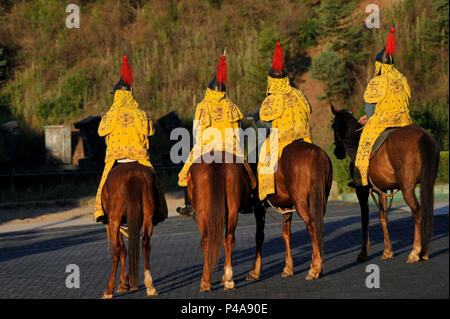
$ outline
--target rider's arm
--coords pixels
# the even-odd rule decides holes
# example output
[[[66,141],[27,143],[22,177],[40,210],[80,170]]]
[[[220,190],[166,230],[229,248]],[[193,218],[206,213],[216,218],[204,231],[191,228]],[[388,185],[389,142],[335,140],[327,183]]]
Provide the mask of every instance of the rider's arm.
[[[365,112],[367,116],[367,120],[368,119],[374,114],[375,110],[376,103],[369,103],[365,102]]]

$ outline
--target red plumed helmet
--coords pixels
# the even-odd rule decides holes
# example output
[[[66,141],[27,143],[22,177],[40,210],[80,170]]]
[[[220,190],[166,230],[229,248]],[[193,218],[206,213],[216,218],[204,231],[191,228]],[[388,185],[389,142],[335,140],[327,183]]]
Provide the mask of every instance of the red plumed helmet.
[[[122,60],[123,62],[120,70],[120,74],[122,81],[123,79],[124,84],[130,87],[131,87],[133,83],[133,79],[132,72],[131,68],[128,62],[128,59],[125,55]]]
[[[221,85],[226,85],[227,73],[227,65],[225,61],[226,60],[226,56],[224,55],[222,56],[217,68],[216,77],[217,82]]]
[[[281,43],[279,42],[277,42],[274,55],[273,57],[272,70],[275,72],[280,73],[283,71],[284,67],[284,56],[281,47]]]
[[[393,26],[390,30],[390,33],[388,37],[385,51],[385,55],[387,55],[389,54],[393,56],[394,55],[396,50],[396,46],[394,34],[396,30],[395,29]]]

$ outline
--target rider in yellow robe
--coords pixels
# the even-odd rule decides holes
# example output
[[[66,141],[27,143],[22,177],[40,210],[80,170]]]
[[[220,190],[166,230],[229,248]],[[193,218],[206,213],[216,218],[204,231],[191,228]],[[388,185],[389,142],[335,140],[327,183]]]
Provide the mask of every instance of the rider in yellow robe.
[[[377,55],[375,63],[375,73],[364,94],[364,100],[368,106],[375,106],[374,110],[369,112],[360,119],[360,123],[365,124],[361,136],[356,157],[354,178],[356,186],[368,186],[368,171],[371,152],[373,146],[376,140],[384,130],[390,127],[401,127],[413,124],[408,109],[410,102],[411,95],[409,86],[406,79],[393,65],[393,56],[395,52],[394,28],[391,29],[386,47]]]
[[[242,160],[250,180],[250,185],[252,189],[256,188],[256,179],[253,174],[250,167],[244,157],[243,151],[241,147],[239,129],[243,115],[236,104],[229,99],[226,93],[226,72],[225,55],[223,55],[218,66],[217,72],[213,79],[209,83],[204,99],[198,104],[195,112],[193,129],[195,138],[195,143],[188,158],[179,174],[179,180],[178,185],[182,187],[187,187],[190,174],[190,169],[193,163],[200,160],[200,157],[213,151],[224,151],[234,155]],[[187,192],[185,192],[185,203],[186,207],[177,209],[181,216],[186,217],[193,216],[194,213],[187,197]]]
[[[114,102],[110,109],[103,117],[99,125],[98,132],[99,136],[105,136],[107,147],[105,161],[105,166],[97,192],[96,201],[94,211],[94,221],[104,221],[104,213],[101,200],[101,192],[110,171],[117,161],[137,161],[141,164],[153,168],[149,160],[149,142],[148,137],[154,134],[154,128],[145,111],[139,109],[138,104],[133,95],[131,87],[132,83],[132,77],[131,70],[128,64],[128,60],[124,56],[124,61],[121,70],[121,78],[114,88]]]
[[[258,171],[259,198],[262,200],[268,195],[276,192],[275,187],[274,174],[276,170],[279,159],[285,146],[295,141],[301,139],[312,144],[311,135],[310,121],[309,117],[312,110],[309,102],[301,90],[293,87],[289,84],[289,79],[284,68],[284,61],[283,54],[281,50],[281,44],[277,43],[272,67],[269,71],[267,92],[267,96],[263,102],[259,112],[260,120],[266,122],[271,122],[271,126],[272,130],[269,136],[264,142],[259,156]]]

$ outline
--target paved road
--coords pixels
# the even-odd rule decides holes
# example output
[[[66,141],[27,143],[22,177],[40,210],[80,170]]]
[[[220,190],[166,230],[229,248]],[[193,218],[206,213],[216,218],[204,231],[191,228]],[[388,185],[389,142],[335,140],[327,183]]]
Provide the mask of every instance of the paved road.
[[[311,253],[310,241],[304,223],[295,215],[292,227],[292,249],[295,277],[282,279],[281,274],[284,264],[284,246],[281,236],[281,224],[268,215],[266,219],[265,243],[263,249],[263,269],[261,281],[246,283],[245,278],[253,263],[255,226],[253,215],[240,215],[233,261],[236,289],[232,291],[224,291],[219,284],[222,275],[223,253],[219,267],[213,273],[213,290],[208,293],[199,293],[199,286],[202,268],[202,256],[200,248],[200,235],[193,220],[172,216],[156,227],[152,239],[151,265],[154,284],[160,295],[151,299],[211,299],[332,298],[449,298],[449,268],[448,199],[436,205],[430,260],[413,264],[405,264],[413,242],[413,226],[410,212],[401,206],[393,208],[389,213],[389,226],[395,258],[391,260],[381,260],[383,248],[383,236],[377,213],[371,213],[371,254],[368,263],[359,264],[355,262],[360,246],[361,238],[359,208],[354,203],[330,202],[325,219],[325,245],[324,276],[316,281],[304,281],[309,268]],[[111,265],[111,258],[107,251],[106,231],[102,225],[82,222],[76,226],[56,227],[67,224],[39,225],[28,225],[27,229],[12,232],[3,226],[0,232],[0,298],[100,298],[105,288]],[[74,263],[80,268],[80,288],[66,288],[66,266]],[[368,289],[365,284],[367,275],[366,266],[370,264],[378,265],[380,270],[380,288]],[[118,294],[117,298],[146,298],[142,274],[140,280],[140,291]],[[274,214],[275,219],[280,219],[279,215]]]

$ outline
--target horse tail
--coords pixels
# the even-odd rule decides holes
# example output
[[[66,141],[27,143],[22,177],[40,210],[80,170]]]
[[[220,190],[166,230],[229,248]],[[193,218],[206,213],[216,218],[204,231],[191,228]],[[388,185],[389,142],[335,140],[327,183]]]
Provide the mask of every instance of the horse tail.
[[[130,287],[138,287],[139,279],[139,248],[140,230],[142,223],[142,192],[137,189],[136,185],[139,185],[139,181],[134,178],[128,179],[127,188],[127,196],[124,208],[128,226],[128,245],[129,279]]]
[[[439,148],[433,137],[428,132],[422,135],[419,141],[419,147],[422,164],[420,175],[420,203],[422,212],[421,221],[421,241],[422,251],[426,252],[428,249],[429,242],[432,231],[434,208],[434,185],[436,178],[439,161]]]
[[[324,219],[328,197],[331,188],[332,178],[332,169],[331,162],[327,155],[322,150],[313,162],[313,172],[315,172],[309,191],[311,206],[313,210],[316,227],[316,236],[317,238],[321,256],[323,257],[324,253],[323,234],[324,230]]]
[[[225,177],[225,173],[222,166],[218,165],[214,165],[215,174],[211,174],[210,182],[209,215],[206,222],[207,224],[207,249],[208,263],[213,267],[217,265],[218,263],[223,243],[223,239],[226,214],[226,198]]]

